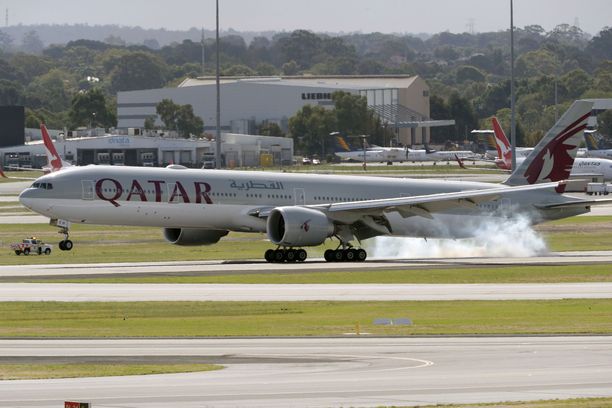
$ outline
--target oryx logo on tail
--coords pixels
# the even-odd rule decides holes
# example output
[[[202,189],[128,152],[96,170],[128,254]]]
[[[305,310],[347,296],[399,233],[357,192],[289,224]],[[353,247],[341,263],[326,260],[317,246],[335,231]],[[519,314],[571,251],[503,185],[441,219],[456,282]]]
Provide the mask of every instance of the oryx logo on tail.
[[[590,111],[560,131],[547,146],[538,153],[529,166],[524,174],[527,179],[529,184],[533,184],[539,181],[558,181],[568,179],[571,171],[578,146],[580,142],[580,137],[574,137],[586,128],[587,124],[586,120],[590,115]]]

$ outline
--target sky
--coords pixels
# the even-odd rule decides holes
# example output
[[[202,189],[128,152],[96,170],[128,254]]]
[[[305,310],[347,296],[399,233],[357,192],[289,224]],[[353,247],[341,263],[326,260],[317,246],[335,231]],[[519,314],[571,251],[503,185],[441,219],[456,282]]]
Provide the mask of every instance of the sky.
[[[509,0],[264,0],[220,0],[220,26],[222,30],[231,28],[240,31],[291,31],[297,29],[307,29],[317,32],[361,32],[408,33],[469,32],[471,24],[474,32],[482,32],[504,30],[509,26]],[[4,15],[8,8],[9,25],[24,24],[85,24],[93,25],[114,24],[147,28],[163,28],[175,30],[186,30],[192,27],[215,28],[215,0],[100,0],[96,1],[78,0],[0,0],[0,26],[5,26]],[[605,26],[612,26],[612,0],[514,0],[515,27],[538,24],[548,31],[560,23],[577,24],[586,32],[595,35]]]

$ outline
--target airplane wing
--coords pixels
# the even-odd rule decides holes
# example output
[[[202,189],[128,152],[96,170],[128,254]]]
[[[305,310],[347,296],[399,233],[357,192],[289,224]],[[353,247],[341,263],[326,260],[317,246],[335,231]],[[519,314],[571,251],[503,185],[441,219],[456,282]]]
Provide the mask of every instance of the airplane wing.
[[[471,190],[449,193],[445,193],[407,197],[403,197],[352,202],[312,205],[307,207],[323,210],[331,214],[345,212],[363,215],[381,215],[386,212],[397,212],[406,217],[416,215],[431,218],[431,214],[455,208],[465,207],[472,208],[480,203],[497,199],[503,194],[511,191],[520,192],[555,188],[566,182],[553,182],[512,187],[501,187],[479,190]]]

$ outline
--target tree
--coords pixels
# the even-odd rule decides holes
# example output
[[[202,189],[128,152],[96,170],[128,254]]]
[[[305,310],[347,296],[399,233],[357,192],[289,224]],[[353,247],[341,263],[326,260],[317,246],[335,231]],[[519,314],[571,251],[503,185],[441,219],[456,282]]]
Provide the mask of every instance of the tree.
[[[468,65],[464,65],[457,68],[456,74],[456,78],[457,82],[462,83],[469,80],[470,81],[481,82],[485,80],[485,76],[478,68]]]
[[[596,60],[602,61],[603,60],[612,60],[612,27],[605,27],[597,36],[593,37],[588,46],[588,52],[592,54]]]
[[[266,122],[264,123],[260,124],[258,133],[259,135],[270,136],[277,136],[281,137],[285,135],[282,131],[282,130],[278,124],[274,122]]]
[[[238,65],[232,65],[232,66],[228,68],[223,70],[221,74],[223,76],[254,76],[257,74],[254,70],[249,67],[245,65],[240,64]]]
[[[295,75],[297,74],[299,70],[299,66],[297,65],[296,61],[292,60],[288,62],[287,62],[282,65],[282,71],[283,75]]]
[[[199,136],[203,131],[204,127],[204,123],[202,119],[194,114],[192,105],[186,104],[179,107],[177,114],[177,129],[182,137],[188,138],[192,135]]]
[[[176,130],[177,113],[180,106],[176,104],[170,99],[164,99],[156,105],[156,112],[159,116],[161,120],[164,124],[165,128],[169,130]]]
[[[139,51],[126,54],[118,58],[114,67],[110,72],[111,92],[158,88],[164,85],[166,78],[165,72],[166,66],[158,57],[148,53]]]
[[[144,129],[147,130],[151,130],[155,129],[155,116],[153,115],[151,116],[147,116],[144,121]]]
[[[337,91],[332,94],[332,100],[334,101],[337,126],[337,131],[347,135],[352,135],[369,134],[372,129],[369,127],[372,114],[367,105],[367,100],[365,97],[341,91]]]
[[[311,155],[317,153],[325,155],[325,151],[328,146],[325,142],[331,132],[336,131],[336,119],[334,111],[330,110],[318,105],[305,105],[292,116],[289,120],[289,131],[299,149],[305,154]]]
[[[76,89],[76,84],[73,78],[65,71],[58,69],[54,69],[45,74],[35,77],[31,83],[25,89],[26,101],[30,107],[37,108],[44,108],[54,112],[58,112],[66,110],[70,105],[71,98]]]
[[[448,103],[449,112],[451,116],[456,122],[455,126],[456,134],[454,140],[459,141],[467,139],[470,131],[478,127],[478,121],[470,102],[461,96],[455,91],[450,97]]]
[[[11,50],[12,48],[13,42],[13,38],[8,34],[3,31],[0,30],[0,48],[3,52],[7,52]]]
[[[23,91],[21,86],[18,82],[4,80],[0,80],[0,105],[17,105],[22,103],[23,95]]]
[[[202,119],[194,114],[192,104],[183,105],[175,104],[171,99],[164,99],[156,105],[156,111],[166,128],[170,130],[177,130],[182,137],[187,138],[192,134],[197,135],[201,134],[203,130],[204,124]]]
[[[22,50],[27,53],[34,54],[41,54],[44,48],[44,45],[39,36],[37,32],[32,30],[25,33],[22,39]]]
[[[104,94],[100,88],[94,88],[86,92],[80,92],[76,94],[72,101],[69,113],[69,120],[72,128],[83,126],[94,128],[100,126],[107,128],[116,126],[116,117],[113,109],[110,108]]]

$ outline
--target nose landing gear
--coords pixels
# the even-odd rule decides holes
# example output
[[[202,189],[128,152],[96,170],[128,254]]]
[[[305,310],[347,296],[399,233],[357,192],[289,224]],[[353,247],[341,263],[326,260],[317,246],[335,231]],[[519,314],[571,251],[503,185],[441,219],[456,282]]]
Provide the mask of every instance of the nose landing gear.
[[[63,220],[51,220],[51,224],[56,226],[61,230],[57,232],[64,235],[64,239],[59,242],[58,246],[60,250],[65,251],[70,251],[73,247],[73,242],[69,238],[69,232],[70,222]]]

